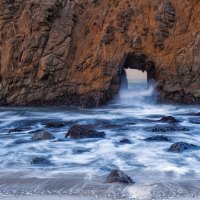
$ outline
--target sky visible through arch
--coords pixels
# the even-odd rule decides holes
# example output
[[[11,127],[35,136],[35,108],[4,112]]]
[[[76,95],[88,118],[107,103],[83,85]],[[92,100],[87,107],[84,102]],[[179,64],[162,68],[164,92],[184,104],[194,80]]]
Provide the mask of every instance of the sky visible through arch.
[[[127,76],[128,80],[132,81],[137,80],[147,80],[147,73],[145,72],[140,71],[142,70],[130,69],[126,69]]]

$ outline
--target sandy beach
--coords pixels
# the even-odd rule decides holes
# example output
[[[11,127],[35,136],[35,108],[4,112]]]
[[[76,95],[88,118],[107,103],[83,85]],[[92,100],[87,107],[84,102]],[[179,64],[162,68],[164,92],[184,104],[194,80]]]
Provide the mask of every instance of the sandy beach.
[[[108,200],[111,198],[103,198],[87,197],[79,196],[75,196],[61,195],[63,196],[57,195],[35,195],[33,196],[25,196],[19,197],[15,196],[7,197],[1,197],[1,200],[96,200]],[[177,198],[161,199],[164,200],[199,200],[200,198],[200,197],[175,197]],[[114,198],[117,200],[121,200],[123,199],[118,199]]]

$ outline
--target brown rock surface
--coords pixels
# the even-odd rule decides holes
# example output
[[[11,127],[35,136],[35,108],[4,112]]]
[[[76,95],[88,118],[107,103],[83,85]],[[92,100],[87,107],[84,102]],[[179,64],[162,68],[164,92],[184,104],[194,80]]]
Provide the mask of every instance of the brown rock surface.
[[[200,0],[197,0],[114,0],[0,0],[0,105],[50,105],[54,104],[77,105],[89,107],[101,105],[118,93],[120,85],[123,68],[135,68],[148,71],[148,78],[156,80],[160,100],[188,103],[200,103]]]
[[[82,125],[73,125],[69,130],[66,135],[65,137],[67,138],[68,137],[76,139],[91,138],[103,138],[105,137],[105,133],[103,132],[99,132],[95,130],[91,129],[86,126]]]

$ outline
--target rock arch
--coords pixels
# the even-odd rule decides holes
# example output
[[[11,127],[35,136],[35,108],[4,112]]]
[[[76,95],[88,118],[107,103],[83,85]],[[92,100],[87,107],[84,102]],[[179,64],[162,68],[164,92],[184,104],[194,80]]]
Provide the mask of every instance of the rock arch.
[[[122,66],[129,67],[129,62],[141,69],[148,71],[148,79],[156,79],[159,97],[161,101],[170,101],[178,103],[200,103],[200,19],[200,1],[196,0],[192,1],[153,0],[111,0],[97,1],[79,0],[71,1],[65,0],[53,1],[38,1],[22,0],[8,1],[0,0],[0,13],[4,13],[0,18],[0,77],[4,77],[0,83],[0,105],[72,105],[88,107],[99,106],[105,103],[119,92],[120,80],[122,73]]]
[[[132,52],[130,53],[129,53],[124,56],[125,60],[123,64],[123,68],[126,69],[134,69],[141,70],[142,72],[146,71],[147,73],[147,78],[148,82],[152,82],[151,81],[156,79],[156,69],[154,61],[150,60],[145,54],[140,54]]]

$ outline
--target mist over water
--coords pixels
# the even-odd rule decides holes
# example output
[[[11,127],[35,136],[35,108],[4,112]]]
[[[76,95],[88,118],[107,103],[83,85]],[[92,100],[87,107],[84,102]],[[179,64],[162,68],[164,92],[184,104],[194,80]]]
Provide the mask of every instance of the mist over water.
[[[33,108],[0,108],[0,126],[1,130],[0,137],[0,195],[37,193],[67,193],[84,194],[85,190],[90,195],[104,195],[107,197],[123,197],[139,199],[160,199],[169,197],[194,194],[199,196],[200,190],[200,150],[191,150],[178,154],[166,151],[173,143],[181,141],[199,145],[200,141],[199,130],[199,124],[194,122],[200,121],[199,116],[195,115],[200,110],[200,106],[170,105],[160,105],[155,102],[155,85],[148,85],[145,81],[129,82],[129,88],[125,90],[122,89],[117,97],[107,105],[103,107],[95,109],[85,109],[69,107]],[[65,134],[73,124],[80,124],[89,125],[99,131],[103,131],[107,134],[105,139],[85,139],[77,140],[65,138]],[[134,179],[136,184],[127,188],[123,186],[117,187],[105,183],[105,176],[113,169],[121,169]],[[41,141],[35,142],[31,141],[31,131],[43,129],[51,132],[56,138],[49,141]],[[170,138],[172,142],[148,142],[144,140],[145,138],[161,134]],[[176,131],[155,132],[151,130],[156,126],[163,127],[185,127],[180,131]],[[42,157],[48,159],[49,165],[32,165],[31,160],[35,157]],[[160,117],[173,115],[179,122],[175,124],[170,124],[157,121],[162,118]],[[65,122],[64,126],[60,128],[49,128],[45,125],[49,122]],[[132,144],[120,144],[119,141],[126,138],[130,140]],[[20,132],[9,132],[15,128],[25,129]],[[33,191],[36,182],[39,187]],[[12,181],[9,181],[12,176]]]
[[[156,92],[155,87],[156,89],[156,84],[153,82],[148,84],[146,80],[130,80],[128,83],[128,89],[124,89],[126,88],[122,86],[122,87],[118,96],[117,99],[120,104],[129,104],[133,105],[148,103],[155,104],[156,102]]]

